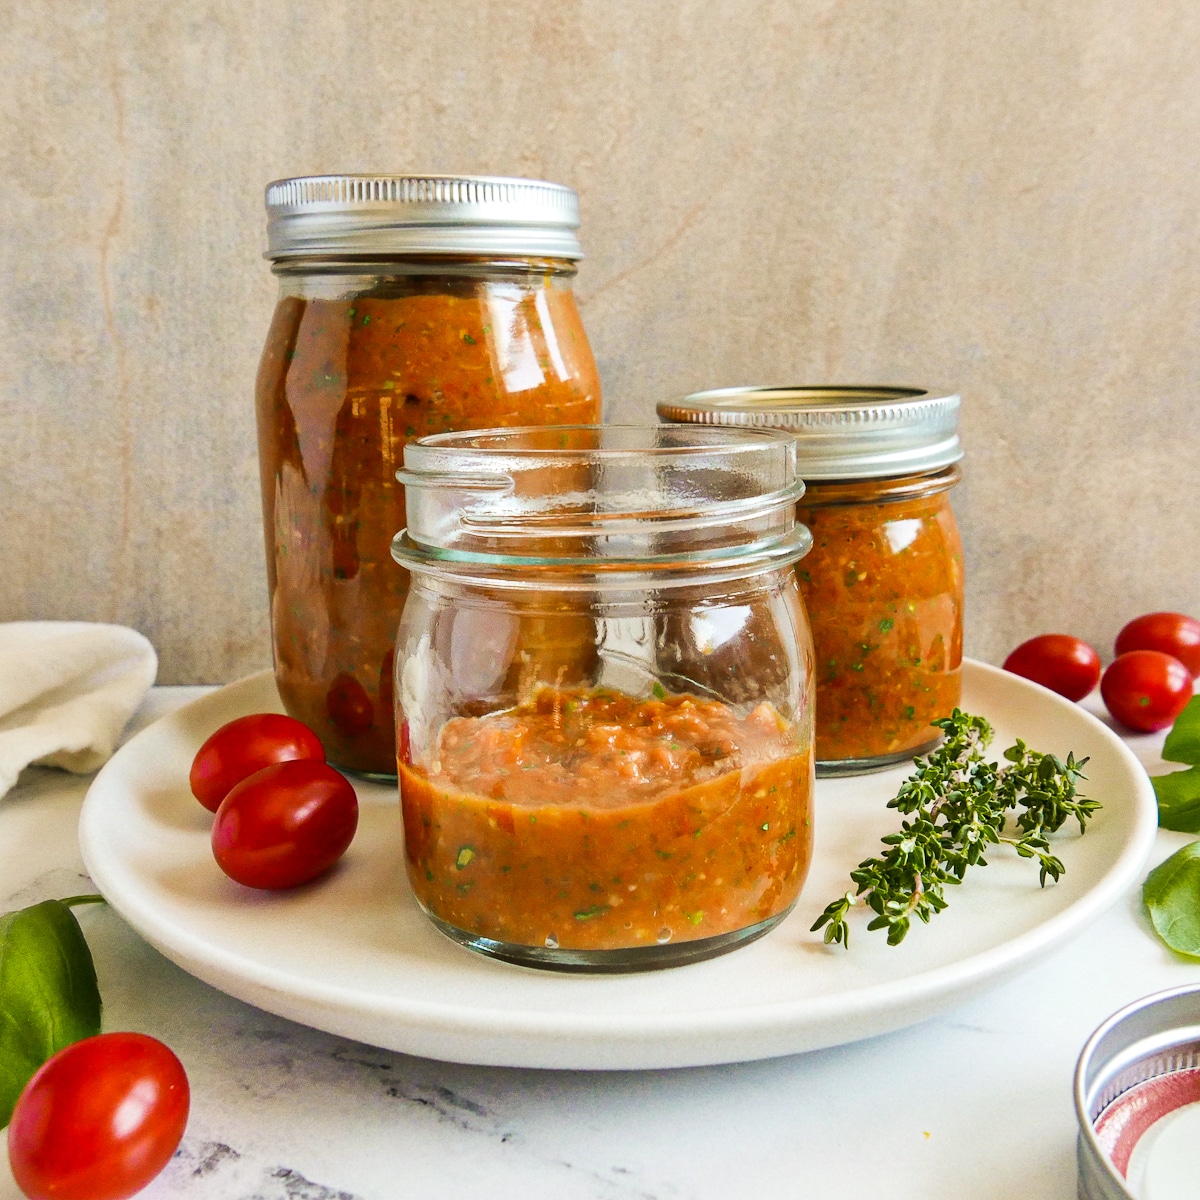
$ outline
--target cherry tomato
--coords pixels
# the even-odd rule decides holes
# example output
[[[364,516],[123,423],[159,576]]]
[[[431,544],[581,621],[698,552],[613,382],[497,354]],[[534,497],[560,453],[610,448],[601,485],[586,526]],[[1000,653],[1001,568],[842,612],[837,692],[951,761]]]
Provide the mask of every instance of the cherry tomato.
[[[331,722],[345,736],[353,737],[370,729],[374,723],[374,707],[368,694],[362,684],[350,674],[341,671],[332,681],[326,695],[326,706]]]
[[[1116,720],[1134,730],[1152,732],[1170,726],[1188,702],[1193,693],[1192,677],[1184,664],[1174,657],[1155,650],[1134,650],[1119,656],[1105,671],[1101,683],[1101,694],[1110,713]]]
[[[238,718],[221,727],[206,740],[193,760],[189,780],[193,794],[205,808],[215,812],[234,785],[268,765],[291,760],[325,761],[324,750],[316,734],[300,721],[281,714],[263,713]]]
[[[1200,672],[1200,621],[1182,614],[1169,612],[1155,612],[1138,617],[1124,626],[1116,638],[1115,653],[1121,655],[1133,650],[1154,650],[1171,655],[1183,663],[1194,679]]]
[[[113,1032],[74,1042],[50,1058],[31,1078],[18,1099],[7,1134],[12,1176],[30,1200],[121,1200],[143,1189],[169,1162],[182,1137],[189,1112],[190,1094],[186,1074],[176,1055],[160,1041],[139,1033]]]
[[[1004,669],[1036,682],[1073,701],[1077,701],[1089,694],[1100,680],[1101,666],[1099,655],[1088,643],[1067,634],[1046,634],[1028,640],[1017,647],[1004,662]]]
[[[287,888],[309,881],[330,868],[348,848],[355,834],[358,817],[357,799],[352,785],[336,769],[315,760],[296,760],[268,766],[235,786],[219,807],[212,831],[212,848],[218,864],[229,877],[249,887],[269,889]]]

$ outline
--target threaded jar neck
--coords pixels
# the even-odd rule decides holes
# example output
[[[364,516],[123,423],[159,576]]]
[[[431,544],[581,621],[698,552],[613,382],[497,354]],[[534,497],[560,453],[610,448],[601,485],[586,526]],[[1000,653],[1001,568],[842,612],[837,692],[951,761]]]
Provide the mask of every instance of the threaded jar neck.
[[[405,485],[408,526],[393,542],[393,558],[414,571],[483,577],[499,585],[564,588],[629,587],[637,576],[653,580],[656,587],[750,574],[789,564],[807,552],[812,538],[795,517],[795,504],[805,490],[796,470],[794,438],[778,431],[671,426],[608,425],[502,429],[438,435],[408,444],[399,480]]]

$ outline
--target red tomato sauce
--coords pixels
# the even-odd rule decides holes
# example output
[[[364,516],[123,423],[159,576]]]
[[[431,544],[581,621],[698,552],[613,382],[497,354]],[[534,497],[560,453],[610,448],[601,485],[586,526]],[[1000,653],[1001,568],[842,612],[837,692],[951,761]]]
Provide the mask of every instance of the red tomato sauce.
[[[388,282],[386,290],[345,300],[286,296],[277,307],[257,379],[259,445],[276,679],[285,708],[319,735],[331,762],[352,770],[389,775],[395,768],[391,649],[408,589],[408,575],[390,556],[390,539],[406,523],[402,487],[395,479],[406,441],[442,431],[502,426],[589,423],[600,419],[600,384],[572,292],[537,273],[506,281],[426,276]]]
[[[813,485],[797,515],[813,531],[813,549],[799,565],[797,574],[811,624],[815,653],[816,709],[816,758],[820,762],[899,755],[931,746],[939,736],[931,721],[949,716],[961,699],[963,577],[961,544],[946,491],[872,503],[862,500],[893,481],[885,480],[855,484]]]
[[[811,860],[812,755],[793,728],[767,703],[742,716],[720,702],[683,694],[640,700],[612,690],[541,690],[530,703],[501,713],[450,719],[438,734],[438,760],[428,771],[400,762],[400,780],[409,878],[420,902],[435,916],[466,932],[513,944],[587,950],[620,949],[716,936],[748,927],[785,911],[797,897]]]

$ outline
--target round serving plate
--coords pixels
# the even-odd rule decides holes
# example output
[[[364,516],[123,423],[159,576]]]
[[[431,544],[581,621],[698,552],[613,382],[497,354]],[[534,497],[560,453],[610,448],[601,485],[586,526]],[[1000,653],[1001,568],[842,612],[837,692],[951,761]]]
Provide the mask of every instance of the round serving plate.
[[[969,660],[964,665],[963,707],[993,722],[997,754],[1019,735],[1035,749],[1088,756],[1086,793],[1104,804],[1084,837],[1065,829],[1053,844],[1067,871],[1061,882],[1039,889],[1036,867],[1004,846],[949,893],[950,907],[927,926],[917,924],[898,948],[866,929],[866,914],[854,913],[851,950],[827,946],[808,928],[827,902],[848,889],[848,872],[896,827],[897,813],[884,807],[908,773],[908,765],[877,774],[818,781],[814,864],[797,907],[768,937],[722,957],[670,970],[623,976],[559,975],[485,959],[442,936],[419,910],[405,879],[396,789],[357,782],[361,819],[355,843],[335,870],[317,882],[285,893],[254,892],[232,882],[217,869],[209,845],[211,817],[191,796],[187,781],[192,756],[209,733],[238,715],[281,708],[272,677],[264,672],[215,691],[141,731],[108,762],[89,789],[80,820],[80,846],[90,874],[111,905],[148,941],[191,974],[238,998],[304,1024],[389,1049],[455,1062],[544,1068],[620,1069],[692,1066],[791,1054],[881,1034],[927,1018],[1025,967],[1078,933],[1139,879],[1156,831],[1157,810],[1147,774],[1121,739],[1086,710],[1012,674]]]

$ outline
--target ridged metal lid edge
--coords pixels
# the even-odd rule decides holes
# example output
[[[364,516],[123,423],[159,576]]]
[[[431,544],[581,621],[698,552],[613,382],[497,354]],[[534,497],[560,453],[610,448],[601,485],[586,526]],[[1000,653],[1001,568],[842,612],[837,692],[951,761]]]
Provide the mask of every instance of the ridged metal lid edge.
[[[1082,1200],[1132,1200],[1132,1194],[1099,1143],[1094,1123],[1107,1106],[1136,1084],[1186,1069],[1195,1069],[1200,1035],[1200,986],[1190,984],[1146,996],[1117,1011],[1096,1029],[1081,1052],[1076,1068],[1074,1086],[1076,1115],[1079,1126],[1078,1149],[1078,1194]]]
[[[428,174],[341,174],[287,178],[270,182],[265,193],[268,221],[268,258],[277,261],[300,256],[330,254],[482,254],[580,259],[582,252],[576,232],[580,223],[578,197],[572,188],[547,181],[505,177]]]
[[[797,436],[802,473],[809,479],[877,478],[929,472],[952,465],[964,456],[957,432],[961,396],[949,390],[883,385],[816,385],[793,387],[737,387],[693,393],[682,400],[658,403],[657,412],[662,421],[789,430]]]

